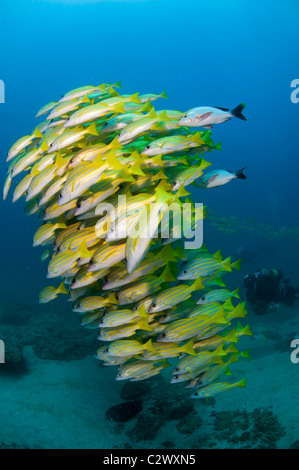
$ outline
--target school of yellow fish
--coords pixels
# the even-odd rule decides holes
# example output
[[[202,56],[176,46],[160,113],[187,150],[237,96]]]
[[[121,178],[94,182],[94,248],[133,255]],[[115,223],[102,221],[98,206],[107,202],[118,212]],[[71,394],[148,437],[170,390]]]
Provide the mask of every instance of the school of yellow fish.
[[[221,275],[239,267],[239,261],[223,260],[220,251],[212,255],[204,245],[198,249],[185,248],[184,217],[175,217],[183,207],[189,207],[189,236],[206,215],[206,209],[198,210],[185,187],[199,178],[210,164],[204,155],[221,146],[213,143],[210,130],[194,131],[178,124],[183,113],[172,110],[156,110],[152,103],[159,98],[167,98],[166,94],[120,94],[119,83],[98,86],[85,86],[66,93],[58,102],[50,102],[39,110],[37,117],[47,114],[46,120],[38,124],[32,133],[21,138],[10,148],[7,157],[9,166],[2,196],[6,199],[13,179],[19,175],[13,194],[13,202],[23,197],[26,201],[25,214],[38,214],[43,223],[33,236],[33,246],[47,246],[41,260],[49,259],[48,278],[59,278],[59,287],[48,286],[40,294],[40,302],[45,303],[55,299],[58,294],[66,294],[73,304],[73,310],[82,316],[82,326],[99,329],[99,338],[103,343],[95,355],[108,366],[118,366],[117,380],[127,379],[133,381],[143,380],[155,375],[168,366],[173,366],[171,383],[184,382],[186,387],[195,388],[192,398],[211,396],[236,386],[245,387],[245,379],[232,383],[220,378],[231,373],[229,367],[241,357],[249,357],[247,351],[240,352],[235,345],[242,335],[251,335],[249,326],[242,326],[240,321],[232,328],[232,322],[247,315],[245,304],[239,300],[238,290],[231,292],[226,288]]]

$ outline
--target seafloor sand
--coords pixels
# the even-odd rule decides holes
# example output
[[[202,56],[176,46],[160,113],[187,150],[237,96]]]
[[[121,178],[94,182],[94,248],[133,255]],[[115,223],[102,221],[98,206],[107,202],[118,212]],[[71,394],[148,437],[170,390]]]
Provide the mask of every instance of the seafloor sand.
[[[138,415],[125,423],[116,423],[105,419],[105,413],[113,405],[124,402],[120,395],[124,382],[115,382],[116,369],[109,367],[100,367],[100,363],[91,356],[81,360],[63,361],[41,359],[35,355],[31,346],[26,346],[23,352],[29,372],[21,375],[13,375],[0,372],[1,397],[0,412],[0,447],[59,448],[170,448],[194,448],[268,447],[289,448],[295,441],[299,441],[299,407],[298,403],[299,385],[299,364],[293,364],[290,359],[290,341],[298,331],[297,308],[282,309],[266,318],[249,315],[249,322],[256,333],[256,338],[246,338],[242,345],[251,349],[251,361],[241,360],[231,368],[237,380],[247,376],[247,389],[235,389],[217,396],[216,402],[192,400],[196,409],[184,420],[168,420],[160,424],[156,432],[148,429],[150,440],[140,440],[141,434],[131,432],[136,426]],[[154,377],[149,383],[156,398],[159,394],[167,402],[173,390],[182,391],[182,396],[187,398],[188,392],[180,385],[166,385]],[[148,416],[148,426],[157,419],[154,414]],[[145,402],[152,399],[150,394],[140,398]],[[195,420],[193,416],[202,418],[202,424]],[[185,429],[188,424],[195,429]],[[262,333],[269,338],[266,342]],[[251,413],[258,408],[265,409]],[[267,329],[263,331],[263,325],[267,325]]]

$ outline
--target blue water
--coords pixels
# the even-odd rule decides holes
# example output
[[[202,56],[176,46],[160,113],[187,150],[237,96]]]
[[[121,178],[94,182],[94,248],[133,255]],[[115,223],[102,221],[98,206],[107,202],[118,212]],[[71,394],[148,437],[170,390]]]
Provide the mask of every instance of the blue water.
[[[0,105],[1,141],[1,178],[4,182],[7,166],[4,155],[16,139],[31,132],[35,125],[34,115],[43,104],[58,99],[67,91],[86,84],[94,85],[121,80],[123,93],[143,93],[167,91],[168,99],[157,102],[157,108],[185,110],[195,106],[208,105],[233,108],[241,102],[247,103],[244,112],[248,122],[236,119],[213,128],[213,140],[222,142],[222,151],[210,153],[214,167],[236,170],[248,166],[245,172],[248,178],[205,192],[203,202],[220,216],[236,216],[243,220],[250,216],[275,227],[298,227],[298,117],[299,105],[291,102],[291,80],[298,78],[298,60],[299,45],[298,30],[299,8],[294,0],[241,2],[236,0],[220,1],[135,0],[119,1],[16,0],[1,5],[0,32],[0,78],[5,82],[5,103]],[[24,217],[22,201],[12,205],[9,194],[8,201],[0,201],[1,219],[1,251],[0,296],[3,308],[14,302],[20,310],[26,306],[36,313],[65,311],[65,302],[59,300],[56,306],[47,308],[38,304],[38,292],[46,285],[45,266],[40,260],[42,249],[32,249],[32,236],[40,222],[33,217]],[[204,239],[211,250],[221,248],[227,256],[241,245],[258,253],[260,262],[282,269],[295,285],[299,283],[298,267],[298,239],[271,240],[241,231],[228,236],[206,223]],[[242,275],[257,268],[249,257],[240,273],[234,274],[232,279],[236,285],[242,285]],[[297,323],[295,307],[287,313]],[[202,198],[202,192],[192,191],[194,198]],[[68,304],[68,316],[73,315]]]

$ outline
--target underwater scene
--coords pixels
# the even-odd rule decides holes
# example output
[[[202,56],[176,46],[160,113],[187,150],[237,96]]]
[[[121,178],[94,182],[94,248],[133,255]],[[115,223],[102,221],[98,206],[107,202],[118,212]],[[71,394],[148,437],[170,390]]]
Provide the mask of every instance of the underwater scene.
[[[0,289],[0,449],[279,449],[299,449],[298,363],[299,359],[299,311],[298,114],[299,109],[298,36],[299,5],[293,0],[260,2],[173,0],[19,0],[1,3],[0,32],[0,96],[2,197],[0,202],[2,262]]]

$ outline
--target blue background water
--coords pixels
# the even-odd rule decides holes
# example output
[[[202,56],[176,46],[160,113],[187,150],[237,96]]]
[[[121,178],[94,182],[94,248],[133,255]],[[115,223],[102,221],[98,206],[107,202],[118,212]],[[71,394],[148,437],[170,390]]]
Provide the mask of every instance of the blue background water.
[[[87,84],[94,85],[121,80],[123,93],[138,92],[142,93],[167,91],[169,99],[157,102],[157,107],[184,111],[194,106],[211,105],[231,108],[242,102],[246,103],[245,113],[248,123],[235,119],[213,129],[214,141],[222,141],[222,151],[211,154],[214,167],[236,170],[247,165],[247,181],[234,181],[229,185],[204,192],[193,191],[195,197],[222,216],[255,217],[260,221],[279,227],[299,226],[298,205],[298,118],[299,104],[293,104],[290,99],[292,79],[298,78],[298,28],[299,6],[294,0],[273,1],[190,1],[165,0],[161,1],[67,1],[15,0],[1,4],[0,31],[0,77],[5,83],[5,104],[0,104],[1,139],[0,146],[2,157],[0,165],[1,178],[4,182],[6,169],[5,154],[15,140],[31,131],[35,125],[34,114],[44,103],[59,99],[67,90]],[[1,219],[1,251],[0,296],[6,301],[17,299],[42,311],[44,307],[37,304],[38,291],[45,285],[45,265],[40,262],[41,250],[31,248],[32,235],[39,222],[32,217],[24,217],[22,201],[11,205],[10,194],[7,202],[0,201]],[[265,246],[273,251],[265,257],[265,262],[282,269],[298,283],[298,241],[286,239],[271,241],[241,232],[230,236],[222,234],[207,225],[205,241],[211,249],[221,248],[229,254],[240,245],[259,251],[262,263]],[[241,275],[234,278],[241,283]]]

